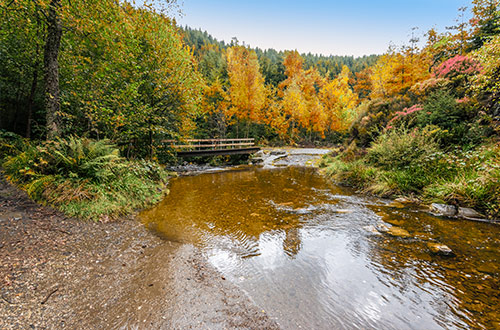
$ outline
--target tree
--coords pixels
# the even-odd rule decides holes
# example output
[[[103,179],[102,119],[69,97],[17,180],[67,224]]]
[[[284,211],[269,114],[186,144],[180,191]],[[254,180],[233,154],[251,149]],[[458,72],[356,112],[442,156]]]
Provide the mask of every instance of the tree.
[[[201,106],[206,120],[211,120],[216,128],[216,134],[210,134],[209,137],[215,137],[226,138],[226,130],[231,118],[229,112],[230,106],[229,97],[222,84],[217,78],[214,82],[206,86],[204,90]]]
[[[471,33],[472,37],[470,47],[473,50],[479,48],[492,37],[500,33],[500,2],[497,0],[473,0],[473,9],[472,7],[473,16],[470,21],[472,29]]]
[[[328,120],[327,126],[329,130],[338,132],[347,130],[355,115],[355,108],[358,102],[358,97],[352,90],[349,84],[349,79],[350,71],[347,66],[343,66],[342,71],[337,78],[331,81],[327,82],[319,92],[321,101],[328,117],[327,122]]]
[[[243,46],[234,46],[229,48],[226,55],[230,88],[229,92],[231,103],[231,114],[240,120],[247,122],[247,137],[248,135],[250,122],[258,123],[262,121],[264,117],[262,111],[265,105],[266,99],[266,89],[264,83],[264,79],[261,73],[256,53]]]
[[[46,104],[46,116],[47,138],[52,139],[60,134],[60,99],[59,76],[59,65],[58,58],[62,35],[62,26],[60,10],[61,10],[61,0],[51,0],[48,7],[47,22],[47,32],[44,55],[45,92]]]

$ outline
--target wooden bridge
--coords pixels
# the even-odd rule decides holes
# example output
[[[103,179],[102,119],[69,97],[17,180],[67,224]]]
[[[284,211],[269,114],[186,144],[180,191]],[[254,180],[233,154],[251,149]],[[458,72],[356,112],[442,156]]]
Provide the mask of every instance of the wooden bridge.
[[[165,143],[170,143],[170,146],[176,150],[177,156],[182,157],[209,156],[222,155],[251,154],[260,150],[260,148],[255,145],[255,140],[252,138],[244,138],[240,139],[194,139],[184,140],[180,143],[174,140],[166,140]]]

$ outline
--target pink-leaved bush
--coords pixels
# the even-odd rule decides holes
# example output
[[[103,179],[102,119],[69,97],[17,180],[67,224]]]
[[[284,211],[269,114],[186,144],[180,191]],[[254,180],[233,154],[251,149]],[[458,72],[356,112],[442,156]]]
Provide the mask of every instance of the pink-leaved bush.
[[[438,78],[451,78],[455,77],[459,75],[474,75],[481,72],[482,68],[480,64],[473,59],[462,55],[458,55],[454,57],[447,60],[442,63],[435,69],[434,76]]]
[[[403,111],[399,111],[395,112],[395,116],[390,120],[386,126],[387,131],[388,130],[394,128],[393,124],[398,121],[402,118],[407,116],[413,113],[423,110],[423,106],[419,104],[416,104],[409,108],[405,108]]]

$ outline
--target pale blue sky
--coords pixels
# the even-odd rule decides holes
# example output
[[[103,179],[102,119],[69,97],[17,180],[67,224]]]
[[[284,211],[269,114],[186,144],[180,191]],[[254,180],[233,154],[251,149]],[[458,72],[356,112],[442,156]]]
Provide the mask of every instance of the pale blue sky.
[[[261,49],[272,48],[279,50],[297,49],[301,53],[315,53],[341,55],[361,55],[385,52],[391,43],[400,46],[410,39],[412,27],[419,27],[418,33],[421,37],[430,28],[434,26],[440,31],[444,31],[446,26],[453,25],[458,15],[458,8],[464,6],[470,7],[470,0],[427,0],[405,1],[388,0],[380,1],[356,0],[344,1],[308,0],[297,1],[273,0],[236,1],[224,0],[183,0],[179,1],[183,16],[177,18],[178,23],[207,31],[219,40],[230,41],[232,37],[237,37],[239,41]]]

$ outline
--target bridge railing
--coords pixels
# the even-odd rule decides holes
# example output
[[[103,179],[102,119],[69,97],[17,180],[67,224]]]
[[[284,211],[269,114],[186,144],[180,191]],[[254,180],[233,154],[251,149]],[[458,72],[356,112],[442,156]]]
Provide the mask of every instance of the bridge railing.
[[[240,138],[238,139],[189,139],[180,141],[172,140],[165,140],[162,142],[169,144],[174,149],[178,151],[187,151],[220,150],[239,149],[250,148],[255,146],[255,138]]]

